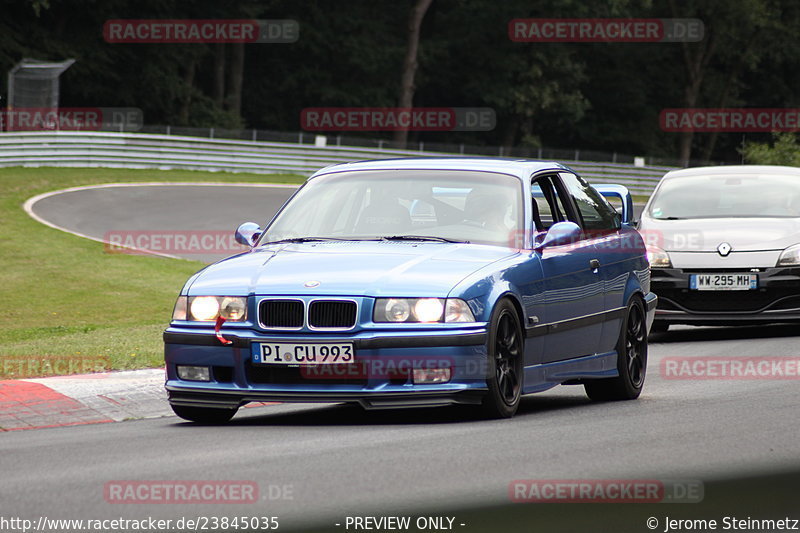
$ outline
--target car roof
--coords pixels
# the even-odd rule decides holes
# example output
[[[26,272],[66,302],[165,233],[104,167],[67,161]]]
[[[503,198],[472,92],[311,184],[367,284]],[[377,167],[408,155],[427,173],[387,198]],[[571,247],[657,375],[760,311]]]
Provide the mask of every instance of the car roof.
[[[662,178],[663,180],[677,178],[703,176],[728,175],[789,175],[800,176],[800,168],[786,166],[770,165],[723,165],[721,166],[697,167],[670,171]]]
[[[316,172],[311,178],[326,174],[348,171],[373,170],[456,170],[494,172],[507,174],[526,179],[534,173],[545,170],[563,170],[572,171],[566,166],[558,162],[503,158],[469,157],[418,157],[414,158],[402,158],[358,161],[338,164],[324,168]]]

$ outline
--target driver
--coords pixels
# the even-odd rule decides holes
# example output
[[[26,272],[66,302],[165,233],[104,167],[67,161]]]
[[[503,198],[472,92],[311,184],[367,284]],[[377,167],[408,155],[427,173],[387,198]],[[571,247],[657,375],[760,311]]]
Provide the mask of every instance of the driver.
[[[509,203],[503,194],[477,189],[473,189],[468,195],[465,201],[464,212],[465,220],[474,225],[478,225],[483,228],[494,233],[506,233],[512,229],[507,222],[506,218],[509,208]]]

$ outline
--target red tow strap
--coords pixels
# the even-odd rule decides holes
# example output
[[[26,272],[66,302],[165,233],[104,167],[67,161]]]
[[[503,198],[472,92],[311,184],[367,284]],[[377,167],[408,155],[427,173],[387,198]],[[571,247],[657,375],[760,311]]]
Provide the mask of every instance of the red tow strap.
[[[215,329],[215,334],[217,339],[224,345],[229,345],[234,342],[224,338],[221,333],[220,330],[226,319],[219,315],[216,320]]]

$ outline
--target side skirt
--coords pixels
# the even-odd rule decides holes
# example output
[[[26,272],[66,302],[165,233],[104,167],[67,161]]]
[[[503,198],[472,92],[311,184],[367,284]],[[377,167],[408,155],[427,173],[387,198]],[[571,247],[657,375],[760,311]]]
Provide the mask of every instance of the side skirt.
[[[618,376],[616,350],[607,353],[548,363],[524,367],[524,381],[523,394],[538,392],[546,390],[565,382],[584,379],[608,378]]]

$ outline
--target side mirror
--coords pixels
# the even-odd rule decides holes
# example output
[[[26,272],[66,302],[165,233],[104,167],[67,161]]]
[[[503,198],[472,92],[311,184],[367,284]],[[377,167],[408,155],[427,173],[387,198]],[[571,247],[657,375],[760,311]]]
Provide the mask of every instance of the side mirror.
[[[239,243],[250,247],[254,246],[257,241],[262,234],[262,230],[259,225],[253,222],[245,222],[238,227],[235,233],[235,240]]]
[[[573,222],[567,221],[554,223],[545,235],[541,243],[536,244],[534,249],[539,250],[551,246],[558,246],[570,244],[580,240],[582,233],[580,226]]]
[[[599,184],[592,187],[608,200],[613,201],[614,206],[620,216],[621,223],[635,225],[633,200],[629,190],[624,186],[616,184]],[[616,202],[619,202],[620,208],[616,207]]]

